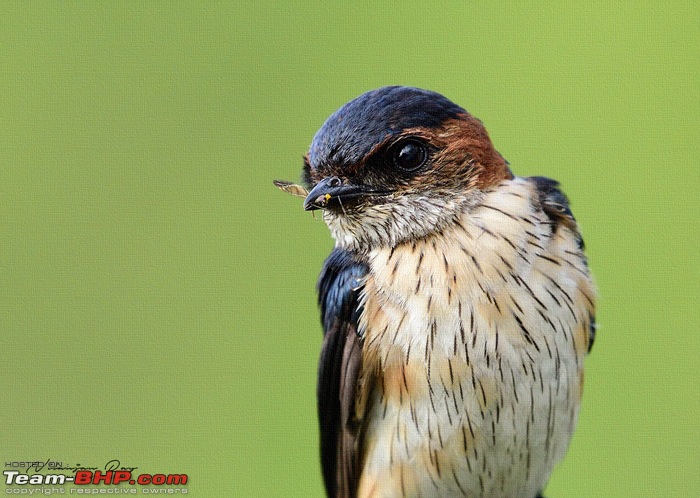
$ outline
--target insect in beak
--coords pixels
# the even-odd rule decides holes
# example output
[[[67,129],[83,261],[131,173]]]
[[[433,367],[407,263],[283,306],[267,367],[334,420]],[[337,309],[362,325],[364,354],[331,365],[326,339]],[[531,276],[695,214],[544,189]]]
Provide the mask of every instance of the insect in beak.
[[[283,191],[289,194],[299,197],[306,198],[308,195],[308,191],[303,186],[286,181],[278,180],[273,180],[274,185]]]

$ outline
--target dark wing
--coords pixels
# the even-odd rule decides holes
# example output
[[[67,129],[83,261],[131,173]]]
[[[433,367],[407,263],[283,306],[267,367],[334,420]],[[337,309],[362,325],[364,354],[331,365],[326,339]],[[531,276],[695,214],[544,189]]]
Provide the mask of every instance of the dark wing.
[[[356,494],[359,475],[358,423],[355,416],[355,397],[361,362],[361,340],[357,333],[360,312],[359,301],[359,288],[369,268],[351,253],[335,248],[325,263],[318,282],[319,301],[324,337],[319,365],[317,393],[321,443],[321,459],[326,491],[329,497],[350,497]]]
[[[538,194],[540,206],[549,219],[552,225],[552,233],[556,232],[561,226],[566,226],[576,235],[579,248],[585,263],[585,257],[583,253],[585,246],[572,212],[569,206],[569,202],[567,198],[559,188],[559,184],[557,181],[543,177],[529,177],[528,180],[534,183]],[[596,324],[595,317],[592,313],[589,318],[589,332],[588,351],[590,352],[595,339],[596,329]]]
[[[557,181],[543,177],[530,177],[527,179],[535,184],[538,195],[540,206],[553,224],[553,233],[562,224],[572,228],[576,228],[576,223],[573,214],[570,209],[568,199],[559,188],[559,184]]]

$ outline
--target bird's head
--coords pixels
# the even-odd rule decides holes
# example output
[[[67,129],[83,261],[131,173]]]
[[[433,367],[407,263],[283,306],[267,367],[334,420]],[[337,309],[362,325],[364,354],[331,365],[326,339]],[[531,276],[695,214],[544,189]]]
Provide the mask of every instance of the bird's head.
[[[441,230],[465,210],[479,202],[482,192],[512,177],[506,161],[494,148],[485,129],[480,121],[442,95],[422,89],[395,86],[380,88],[366,93],[349,102],[332,114],[316,134],[305,158],[304,179],[310,189],[304,204],[306,210],[324,209],[323,217],[331,230],[338,246],[360,252],[366,252],[377,247],[392,247],[404,241],[416,239]]]

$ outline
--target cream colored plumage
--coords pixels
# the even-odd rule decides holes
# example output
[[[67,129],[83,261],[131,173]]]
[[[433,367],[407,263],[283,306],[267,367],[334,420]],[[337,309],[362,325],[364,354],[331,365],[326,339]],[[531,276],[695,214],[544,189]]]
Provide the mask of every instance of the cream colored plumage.
[[[535,184],[518,178],[505,181],[486,195],[478,206],[461,214],[447,230],[413,243],[373,249],[369,255],[369,272],[364,283],[364,309],[359,326],[364,339],[363,372],[378,388],[370,394],[364,466],[358,496],[449,496],[465,494],[476,496],[533,496],[544,487],[555,464],[563,458],[576,423],[582,387],[583,359],[588,346],[593,290],[576,233],[564,228],[553,237],[550,219],[536,208]]]

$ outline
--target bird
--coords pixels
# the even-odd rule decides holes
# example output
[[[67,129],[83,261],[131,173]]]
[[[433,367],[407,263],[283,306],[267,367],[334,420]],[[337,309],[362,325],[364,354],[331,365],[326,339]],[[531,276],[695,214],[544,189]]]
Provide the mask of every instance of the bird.
[[[557,181],[543,177],[517,177],[493,144],[482,122],[439,92],[404,86],[386,86],[364,93],[335,111],[318,130],[303,161],[303,186],[277,181],[278,187],[305,198],[303,206],[306,211],[320,210],[336,244],[322,267],[317,286],[323,336],[318,371],[317,395],[322,473],[328,497],[491,496],[540,497],[555,466],[564,458],[577,422],[583,387],[584,361],[595,339],[595,290],[578,224]]]

